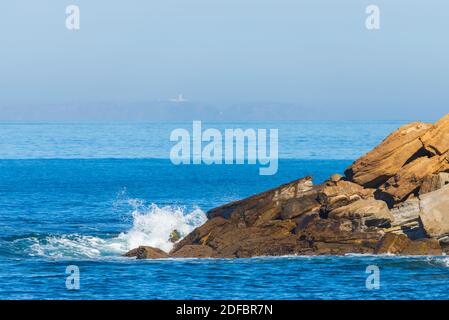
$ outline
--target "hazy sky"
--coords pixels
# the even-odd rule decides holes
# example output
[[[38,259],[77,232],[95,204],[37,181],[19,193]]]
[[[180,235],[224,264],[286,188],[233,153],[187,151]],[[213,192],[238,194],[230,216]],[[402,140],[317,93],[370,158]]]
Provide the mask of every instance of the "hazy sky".
[[[449,2],[445,0],[227,0],[139,0],[116,1],[104,0],[15,0],[0,2],[0,119],[33,118],[51,119],[68,116],[75,118],[101,118],[104,107],[95,111],[96,105],[113,105],[121,110],[117,117],[129,118],[138,117],[130,106],[137,105],[146,110],[139,115],[147,119],[152,119],[151,106],[183,93],[189,101],[186,107],[196,109],[209,105],[224,111],[237,109],[244,114],[246,105],[260,105],[263,113],[263,105],[285,107],[283,116],[297,119],[308,118],[388,119],[435,118],[449,111]],[[79,5],[81,12],[81,30],[70,31],[65,28],[65,7],[71,4]],[[380,7],[380,30],[370,31],[365,28],[366,6],[373,3]],[[87,108],[91,111],[90,116],[81,111]],[[209,109],[205,107],[203,111],[206,118]]]

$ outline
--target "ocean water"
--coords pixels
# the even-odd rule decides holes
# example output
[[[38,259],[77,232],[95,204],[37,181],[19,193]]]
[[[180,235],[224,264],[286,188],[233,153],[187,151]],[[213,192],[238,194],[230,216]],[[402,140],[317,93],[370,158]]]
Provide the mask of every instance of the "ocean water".
[[[205,211],[227,202],[239,199],[306,175],[312,175],[317,184],[333,173],[342,172],[353,160],[372,148],[403,122],[282,122],[204,123],[204,128],[279,128],[280,171],[274,176],[260,176],[255,165],[203,165],[175,166],[168,159],[170,148],[169,133],[175,128],[191,128],[191,123],[0,123],[0,261],[0,299],[432,299],[447,299],[449,290],[449,257],[346,256],[342,257],[260,257],[248,259],[177,259],[140,261],[120,256],[126,251],[139,245],[152,245],[168,251],[172,245],[168,240],[170,232],[175,228],[185,235],[205,221]],[[66,266],[78,266],[80,273],[80,286],[78,290],[66,289]],[[367,267],[373,265],[380,269],[380,288],[372,290],[367,288]]]

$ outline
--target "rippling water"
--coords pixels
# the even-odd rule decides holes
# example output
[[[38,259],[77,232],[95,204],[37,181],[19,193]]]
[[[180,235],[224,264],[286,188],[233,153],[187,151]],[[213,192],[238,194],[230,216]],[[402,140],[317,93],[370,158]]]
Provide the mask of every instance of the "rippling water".
[[[5,138],[0,143],[0,298],[7,299],[100,299],[181,299],[185,298],[220,299],[317,299],[447,298],[449,270],[447,257],[416,257],[412,258],[356,256],[338,257],[295,257],[236,259],[190,259],[139,261],[121,257],[124,252],[142,243],[169,250],[172,244],[168,240],[169,233],[176,227],[184,235],[205,221],[205,211],[215,206],[259,192],[306,175],[313,175],[316,183],[321,182],[332,173],[341,172],[357,157],[381,141],[390,131],[399,126],[400,122],[276,123],[233,123],[233,127],[279,128],[281,159],[276,176],[258,176],[258,166],[174,166],[167,158],[170,146],[168,136],[172,127],[188,127],[187,123],[151,124],[73,124],[0,123],[0,135]],[[70,291],[65,287],[67,265],[76,265],[81,269],[80,290]],[[380,267],[380,290],[368,290],[365,285],[369,264]],[[215,127],[226,128],[225,123]]]

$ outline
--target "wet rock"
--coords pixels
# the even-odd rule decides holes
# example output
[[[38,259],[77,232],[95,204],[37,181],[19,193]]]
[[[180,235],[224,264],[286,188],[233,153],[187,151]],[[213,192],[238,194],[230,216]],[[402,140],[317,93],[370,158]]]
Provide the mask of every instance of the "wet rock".
[[[174,230],[170,233],[169,240],[170,242],[175,243],[181,239],[181,235],[179,231],[175,229],[176,230]]]
[[[362,223],[369,227],[374,226],[389,226],[394,219],[386,203],[382,201],[373,199],[361,199],[350,204],[333,210],[328,214],[329,218],[339,219],[343,218],[352,220],[356,219],[360,219]]]
[[[411,241],[406,235],[402,234],[386,233],[379,242],[375,250],[375,254],[399,254],[406,248],[410,245]]]
[[[216,257],[217,255],[215,251],[210,247],[205,245],[185,245],[178,250],[170,254],[171,257],[184,258],[209,258]]]
[[[403,255],[442,255],[443,251],[440,245],[438,240],[434,239],[421,239],[419,240],[411,241],[407,247],[400,253]]]
[[[168,254],[160,249],[148,246],[138,246],[140,247],[131,250],[124,254],[124,256],[129,257],[135,257],[138,259],[158,259],[167,258]]]
[[[345,171],[345,175],[349,180],[368,188],[377,188],[389,179],[397,174],[403,166],[415,159],[426,154],[426,152],[420,139],[433,125],[419,122],[415,122],[401,127],[390,135],[380,144],[374,149],[356,161]]]

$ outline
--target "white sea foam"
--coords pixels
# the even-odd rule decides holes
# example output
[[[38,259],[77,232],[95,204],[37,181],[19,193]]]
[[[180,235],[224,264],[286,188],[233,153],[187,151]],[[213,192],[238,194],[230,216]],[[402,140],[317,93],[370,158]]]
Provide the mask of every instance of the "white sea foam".
[[[182,207],[174,207],[172,206],[160,207],[154,204],[148,207],[143,207],[140,203],[132,213],[133,224],[129,230],[111,238],[102,238],[94,236],[75,234],[56,236],[47,236],[42,238],[34,237],[16,240],[15,242],[26,246],[29,254],[35,256],[42,256],[56,258],[95,258],[121,255],[129,250],[142,245],[157,247],[167,252],[171,250],[174,244],[169,241],[171,232],[176,229],[183,237],[189,233],[195,228],[204,223],[207,219],[205,214],[201,209],[197,208],[190,212],[186,212]]]

